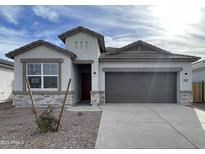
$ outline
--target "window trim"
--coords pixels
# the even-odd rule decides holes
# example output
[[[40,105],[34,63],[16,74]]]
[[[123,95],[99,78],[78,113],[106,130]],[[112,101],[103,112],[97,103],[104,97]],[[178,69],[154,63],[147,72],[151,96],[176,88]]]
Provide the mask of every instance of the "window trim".
[[[25,75],[26,73],[26,79],[28,76],[39,77],[41,78],[41,88],[30,88],[35,91],[36,90],[41,90],[42,86],[42,78],[41,74],[42,74],[42,70],[41,63],[26,63],[26,68],[25,73],[26,71]],[[28,75],[28,64],[40,64],[41,69],[41,73],[39,75]],[[27,90],[28,90],[27,86],[26,89]]]
[[[26,78],[26,72],[27,74],[26,65],[28,63],[58,63],[58,68],[57,66],[58,71],[57,71],[58,76],[57,81],[57,88],[55,88],[55,90],[51,88],[44,88],[44,90],[39,89],[41,88],[36,88],[35,92],[44,92],[48,91],[59,92],[61,91],[61,68],[63,61],[63,59],[61,58],[45,58],[47,59],[41,58],[43,59],[39,58],[34,58],[26,59],[28,58],[25,58],[21,59],[22,64],[23,68],[22,67],[23,71],[22,70],[23,74],[23,79],[22,77],[23,83],[22,81],[23,85],[23,91],[25,92],[27,91]],[[32,90],[34,89],[33,87]]]
[[[38,90],[44,91],[48,90],[50,91],[54,91],[58,90],[58,80],[59,76],[58,71],[58,63],[26,63],[26,78],[29,77],[41,77],[41,88],[30,88],[35,91]],[[57,77],[57,88],[44,88],[44,77]],[[57,66],[57,74],[55,75],[45,75],[44,72],[44,64],[56,64]],[[41,74],[37,75],[29,75],[28,72],[28,64],[40,64],[41,66]]]

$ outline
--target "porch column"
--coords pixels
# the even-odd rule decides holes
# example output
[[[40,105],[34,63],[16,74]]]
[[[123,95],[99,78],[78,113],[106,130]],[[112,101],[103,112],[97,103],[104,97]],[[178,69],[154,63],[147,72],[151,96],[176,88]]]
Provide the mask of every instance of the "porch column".
[[[178,97],[178,103],[182,105],[191,105],[192,101],[193,103],[192,85],[192,68],[190,63],[189,66],[184,67],[183,70],[184,71],[179,72],[179,86],[178,90],[179,88]]]
[[[99,64],[97,59],[92,65],[91,69],[92,69],[91,73],[92,89],[90,93],[91,95],[91,102],[92,106],[97,106],[99,105],[101,101],[103,96],[104,96],[104,93],[99,90]]]

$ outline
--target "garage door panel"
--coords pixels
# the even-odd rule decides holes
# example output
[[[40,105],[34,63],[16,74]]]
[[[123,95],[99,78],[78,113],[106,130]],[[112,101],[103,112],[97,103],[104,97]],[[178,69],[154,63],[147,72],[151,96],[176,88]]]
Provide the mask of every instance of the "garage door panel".
[[[126,102],[131,103],[129,102],[135,103],[154,102],[158,103],[163,102],[167,103],[176,102],[176,73],[164,73],[166,72],[158,73],[144,73],[146,72],[141,73],[137,72],[133,73],[127,73],[129,72],[123,73],[116,73],[118,72],[113,73],[109,72],[111,73],[106,73],[105,86],[106,102],[116,102],[121,103]]]

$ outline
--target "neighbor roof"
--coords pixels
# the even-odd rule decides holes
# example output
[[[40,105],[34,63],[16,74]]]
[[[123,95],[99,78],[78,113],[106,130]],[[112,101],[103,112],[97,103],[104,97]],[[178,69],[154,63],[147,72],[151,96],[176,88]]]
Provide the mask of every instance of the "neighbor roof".
[[[192,69],[193,71],[197,71],[204,70],[205,68],[205,60],[201,60],[201,61],[196,62],[192,64]]]
[[[165,50],[157,47],[141,40],[139,40],[137,41],[127,45],[120,48],[110,48],[107,53],[101,54],[100,59],[100,61],[142,61],[146,60],[146,61],[150,60],[161,61],[189,61],[193,62],[198,60],[201,58],[199,57],[191,56],[187,55],[175,54]]]
[[[110,47],[106,47],[105,49],[107,53],[110,53],[120,48]]]
[[[62,48],[50,43],[43,40],[39,40],[35,41],[31,43],[19,48],[12,51],[6,54],[7,57],[10,58],[14,59],[15,56],[25,52],[38,46],[43,45],[44,45],[51,48],[56,50],[62,53],[71,57],[71,58],[75,58],[77,56],[74,53],[63,48]]]
[[[104,36],[96,32],[82,26],[77,26],[79,27],[74,28],[63,33],[57,36],[65,43],[65,39],[68,37],[72,36],[80,32],[83,32],[95,37],[99,40],[98,41],[100,49],[101,52],[105,52]]]
[[[14,63],[13,62],[2,59],[0,59],[0,65],[6,65],[4,66],[14,67]]]

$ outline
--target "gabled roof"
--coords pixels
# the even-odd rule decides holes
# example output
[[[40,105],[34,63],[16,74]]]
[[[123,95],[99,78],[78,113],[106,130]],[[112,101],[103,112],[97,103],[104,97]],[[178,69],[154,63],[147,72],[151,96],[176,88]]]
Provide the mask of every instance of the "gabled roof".
[[[83,32],[95,37],[99,40],[98,41],[100,49],[101,52],[105,52],[104,36],[96,32],[82,26],[77,26],[79,27],[74,28],[63,33],[57,36],[65,43],[65,39],[68,37],[72,36],[80,32]]]
[[[165,50],[150,44],[141,40],[138,40],[138,41],[131,43],[120,48],[115,48],[117,49],[113,51],[109,54],[119,54],[125,52],[127,53],[127,51],[132,51],[139,52],[139,53],[143,51],[144,55],[146,53],[151,53],[166,54],[173,54]]]
[[[14,63],[13,62],[2,59],[0,59],[0,65],[6,65],[4,66],[14,67]]]
[[[62,48],[50,43],[43,40],[39,40],[35,41],[31,43],[19,48],[12,51],[6,54],[7,57],[10,58],[14,59],[15,56],[25,52],[29,50],[39,46],[44,45],[60,52],[71,57],[71,58],[75,58],[77,56],[74,53],[63,48]]]
[[[101,54],[100,59],[100,61],[149,61],[147,60],[154,61],[188,61],[193,62],[199,60],[197,59],[201,59],[199,57],[191,56],[187,55],[175,54],[165,50],[157,47],[141,40],[134,42],[125,46],[111,50],[107,53],[103,54]]]

